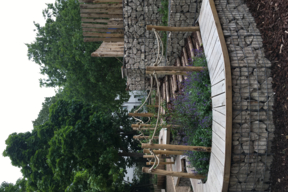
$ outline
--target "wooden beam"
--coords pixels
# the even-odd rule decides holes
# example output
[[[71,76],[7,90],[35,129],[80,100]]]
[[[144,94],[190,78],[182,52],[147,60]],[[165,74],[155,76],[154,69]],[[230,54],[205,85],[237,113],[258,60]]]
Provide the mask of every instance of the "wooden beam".
[[[120,10],[119,8],[117,9],[110,8],[94,9],[85,9],[81,8],[80,11],[80,13],[95,13],[95,14],[99,13],[103,14],[101,13],[114,14],[123,14],[123,12],[122,7]]]
[[[195,32],[193,31],[198,31],[200,30],[199,26],[191,27],[175,27],[159,26],[147,25],[146,28],[148,30],[152,30],[153,28],[157,31],[183,31],[183,32],[187,31],[191,32],[189,31]]]
[[[143,155],[143,158],[154,158],[154,155]],[[159,157],[159,156],[158,155],[158,157]]]
[[[97,18],[121,18],[124,16],[121,14],[99,14],[87,13],[85,14],[80,14],[80,17]]]
[[[149,170],[151,168],[146,167],[142,167],[142,172],[144,173],[160,175],[170,176],[179,177],[195,179],[202,179],[206,178],[206,176],[198,174],[190,173],[177,172],[162,170],[164,169],[152,169],[152,170],[150,173]]]
[[[100,33],[95,33],[83,32],[83,36],[86,37],[90,36],[101,37],[123,37],[124,39],[124,34],[114,34]],[[124,47],[123,50],[124,52]]]
[[[82,28],[83,33],[84,31],[87,32],[103,32],[108,33],[106,32],[111,32],[111,34],[116,33],[122,33],[120,34],[124,33],[124,30],[122,29],[114,29],[116,30],[112,29],[106,29],[92,28]]]
[[[123,41],[124,43],[124,38],[84,38],[84,40],[83,38],[84,42],[99,42],[103,41],[110,42],[119,42]]]
[[[160,150],[153,150],[154,155],[155,154],[168,155],[183,155],[187,152],[183,151],[174,151]],[[147,149],[144,149],[143,152],[145,153],[149,153],[151,152]]]
[[[153,131],[155,129],[153,128],[140,128],[140,130],[149,131],[149,130]],[[138,131],[138,128],[132,128],[133,130]]]
[[[192,41],[190,37],[188,37],[188,44],[190,52],[192,58],[190,59],[193,59],[195,57],[193,49],[194,49],[193,46]]]
[[[111,25],[99,24],[95,24],[81,23],[81,26],[84,27],[99,28],[123,28],[124,26],[124,24],[123,23],[118,25]]]
[[[183,67],[173,66],[148,66],[150,67],[146,67],[146,71],[156,72],[161,71],[183,71],[185,72],[187,71],[194,72],[192,71],[197,72],[204,70],[207,70],[207,67],[203,67],[187,66]]]
[[[133,136],[134,139],[149,139],[152,137],[148,136]],[[160,138],[158,136],[154,136],[153,139],[156,140]]]
[[[180,59],[177,57],[176,61],[177,67],[180,67],[181,66]],[[182,83],[183,79],[182,75],[178,75],[178,79],[180,83],[181,81]],[[146,73],[147,73],[147,72],[146,71]]]
[[[163,165],[174,164],[174,162],[159,162],[159,165]],[[146,162],[146,165],[154,165],[154,162]]]
[[[143,117],[155,117],[156,115],[152,113],[129,113],[128,116],[132,116]]]
[[[124,55],[124,53],[120,53],[118,54],[114,53],[110,54],[98,53],[93,52],[92,54],[91,52],[91,57],[123,57]]]
[[[198,41],[201,47],[202,44],[203,45],[202,39],[201,36],[200,31],[198,31],[196,32]]]
[[[143,148],[160,149],[178,150],[183,151],[181,150],[186,151],[196,151],[207,152],[211,152],[211,147],[195,146],[190,146],[178,145],[162,144],[150,144],[142,143],[141,147]]]
[[[165,125],[161,125],[161,124],[158,126],[162,126],[166,128],[177,128],[181,126],[179,125],[170,125],[172,124]],[[141,128],[146,127],[155,127],[155,125],[153,124],[140,124],[140,129]],[[133,127],[134,127],[138,128],[139,126],[138,124],[133,124],[131,125],[133,129]]]
[[[121,3],[109,4],[80,4],[80,8],[93,9],[100,9],[105,8],[103,9],[108,8],[122,8],[123,6],[122,1]]]

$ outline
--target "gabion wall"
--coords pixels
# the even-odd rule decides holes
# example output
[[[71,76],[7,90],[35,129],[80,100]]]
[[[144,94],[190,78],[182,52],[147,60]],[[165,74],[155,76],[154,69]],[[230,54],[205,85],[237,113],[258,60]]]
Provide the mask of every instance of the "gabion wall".
[[[231,174],[229,186],[229,191],[269,191],[270,166],[273,159],[273,155],[271,151],[272,140],[274,136],[273,132],[275,128],[273,124],[272,114],[273,96],[271,70],[271,62],[266,59],[264,55],[263,45],[261,35],[249,10],[244,2],[239,0],[215,0],[216,6],[224,34],[229,53],[232,71],[233,89],[233,137]]]

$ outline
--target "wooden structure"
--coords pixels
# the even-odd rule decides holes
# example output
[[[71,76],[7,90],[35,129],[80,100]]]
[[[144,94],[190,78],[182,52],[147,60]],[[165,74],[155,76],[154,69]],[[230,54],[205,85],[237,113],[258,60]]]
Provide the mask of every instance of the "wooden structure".
[[[96,51],[91,54],[92,57],[123,57],[124,51],[124,42],[106,42],[104,41]]]
[[[93,57],[124,57],[124,35],[123,12],[123,7],[122,0],[79,0],[79,2],[85,4],[80,4],[80,13],[82,24],[81,23],[84,38],[84,42],[103,42],[97,50],[90,55]]]
[[[217,13],[215,5],[213,0],[203,0],[199,18],[199,23],[205,54],[207,60],[211,83],[211,93],[213,113],[212,134],[212,146],[210,162],[207,182],[203,184],[199,184],[200,180],[191,179],[192,185],[195,192],[212,192],[228,191],[228,187],[230,176],[231,157],[232,125],[232,88],[231,73],[229,57],[223,33]]]

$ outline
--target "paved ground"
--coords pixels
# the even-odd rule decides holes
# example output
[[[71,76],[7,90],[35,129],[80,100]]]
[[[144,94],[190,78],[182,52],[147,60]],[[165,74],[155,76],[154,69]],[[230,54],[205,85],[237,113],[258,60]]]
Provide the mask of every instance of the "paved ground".
[[[174,187],[173,182],[174,184],[173,179],[171,176],[166,176],[166,192],[192,192],[190,188],[191,187],[186,186],[176,187]],[[172,169],[172,165],[167,165],[166,168],[166,170],[171,171]],[[171,161],[169,160],[171,159],[166,159],[167,162]]]

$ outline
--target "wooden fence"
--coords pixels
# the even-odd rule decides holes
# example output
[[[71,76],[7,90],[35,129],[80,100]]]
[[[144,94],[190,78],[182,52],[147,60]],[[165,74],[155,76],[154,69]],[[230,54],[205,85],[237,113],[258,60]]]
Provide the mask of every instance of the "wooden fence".
[[[96,51],[91,54],[92,57],[123,57],[124,53],[124,35],[123,12],[123,7],[122,0],[79,0],[80,4],[80,13],[82,24],[81,24],[83,32],[84,42],[99,42],[103,41],[102,45]]]

